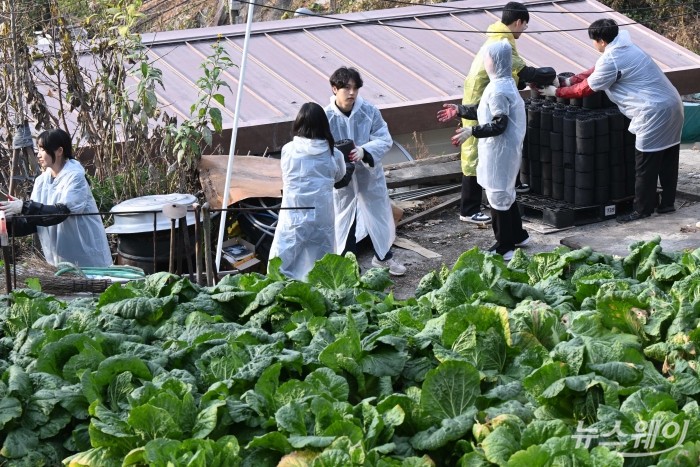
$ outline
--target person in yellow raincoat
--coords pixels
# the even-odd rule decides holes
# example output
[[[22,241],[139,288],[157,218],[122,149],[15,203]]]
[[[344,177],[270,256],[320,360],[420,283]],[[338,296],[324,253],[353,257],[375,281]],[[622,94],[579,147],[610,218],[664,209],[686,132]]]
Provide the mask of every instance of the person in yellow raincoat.
[[[488,27],[487,32],[488,38],[483,47],[487,47],[494,42],[506,39],[512,47],[512,71],[513,77],[519,89],[523,89],[527,83],[534,83],[540,86],[549,85],[555,81],[556,73],[554,69],[549,67],[537,68],[527,66],[524,60],[519,56],[515,42],[528,27],[529,14],[525,5],[518,2],[510,2],[505,5],[501,19]],[[470,136],[461,147],[462,190],[460,212],[460,219],[467,222],[482,223],[490,223],[492,218],[481,211],[482,188],[476,181],[476,170],[478,158],[477,139]],[[485,69],[482,58],[482,53],[478,53],[474,59],[464,83],[463,105],[473,106],[478,104],[489,81],[489,77]],[[446,121],[456,117],[450,111],[451,107],[446,107],[447,113],[441,117],[442,110],[438,115],[439,121]],[[462,119],[462,127],[468,127],[478,125],[476,121]],[[522,187],[516,187],[516,191],[521,192],[528,191]]]

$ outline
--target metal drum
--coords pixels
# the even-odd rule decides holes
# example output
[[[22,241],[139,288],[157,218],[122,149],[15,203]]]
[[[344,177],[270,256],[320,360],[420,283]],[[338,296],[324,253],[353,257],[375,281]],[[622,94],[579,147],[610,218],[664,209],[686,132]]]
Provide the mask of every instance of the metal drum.
[[[146,273],[168,270],[169,262],[171,220],[162,213],[163,207],[175,204],[184,205],[190,208],[197,199],[193,194],[173,194],[144,196],[127,200],[114,206],[110,211],[114,216],[114,224],[106,229],[107,234],[117,234],[117,264],[141,267]],[[176,254],[179,260],[183,261],[187,259],[186,251],[193,255],[194,251],[194,231],[195,215],[193,211],[188,211],[185,218],[188,229],[184,239],[188,241],[189,248],[178,248]]]

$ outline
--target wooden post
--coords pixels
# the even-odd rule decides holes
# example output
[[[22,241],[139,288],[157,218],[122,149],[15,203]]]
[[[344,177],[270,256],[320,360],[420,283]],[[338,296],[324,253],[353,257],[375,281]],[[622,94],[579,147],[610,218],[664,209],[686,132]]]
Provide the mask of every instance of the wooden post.
[[[199,286],[203,284],[203,280],[202,273],[203,267],[201,241],[201,207],[198,203],[194,203],[193,207],[195,215],[194,242],[196,270],[196,282]]]
[[[207,286],[214,286],[214,270],[212,258],[211,229],[211,217],[209,203],[205,203],[202,207],[203,221],[204,247],[204,255],[207,280]]]

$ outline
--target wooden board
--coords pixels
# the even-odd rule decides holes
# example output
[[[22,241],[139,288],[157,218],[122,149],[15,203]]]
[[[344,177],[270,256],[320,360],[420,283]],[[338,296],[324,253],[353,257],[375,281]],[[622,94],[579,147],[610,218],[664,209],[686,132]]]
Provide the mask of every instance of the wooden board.
[[[235,156],[233,163],[233,170],[229,192],[229,205],[244,199],[254,197],[266,197],[281,198],[283,185],[280,162],[278,159],[256,156]],[[207,200],[213,209],[220,209],[222,204],[228,161],[228,155],[206,155],[201,158],[199,165],[199,177]]]
[[[436,212],[451,206],[458,203],[461,198],[461,194],[452,197],[448,199],[448,200],[422,212],[402,220],[397,224],[397,227],[420,219],[428,216]]]
[[[445,183],[451,181],[460,181],[462,174],[460,160],[450,160],[442,163],[425,164],[409,166],[385,171],[385,176],[388,188],[395,188],[405,186],[435,183]],[[395,163],[394,167],[399,165]]]
[[[426,258],[430,258],[430,259],[443,257],[440,254],[425,248],[413,241],[405,238],[400,237],[396,237],[393,245],[401,248],[410,250],[415,252]]]

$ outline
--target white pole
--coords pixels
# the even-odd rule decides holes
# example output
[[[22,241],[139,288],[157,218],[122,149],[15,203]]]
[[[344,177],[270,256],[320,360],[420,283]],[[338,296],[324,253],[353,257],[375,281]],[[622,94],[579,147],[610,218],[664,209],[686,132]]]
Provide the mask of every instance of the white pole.
[[[254,1],[250,1],[248,9],[248,13],[242,58],[234,114],[234,118],[225,183],[222,206],[222,210],[228,207],[230,186],[236,142],[241,99],[243,92],[243,87],[248,51],[248,47],[255,3]],[[217,272],[220,270],[220,265],[222,253],[222,249],[226,220],[226,212],[220,212],[221,216],[219,229],[215,263]]]

